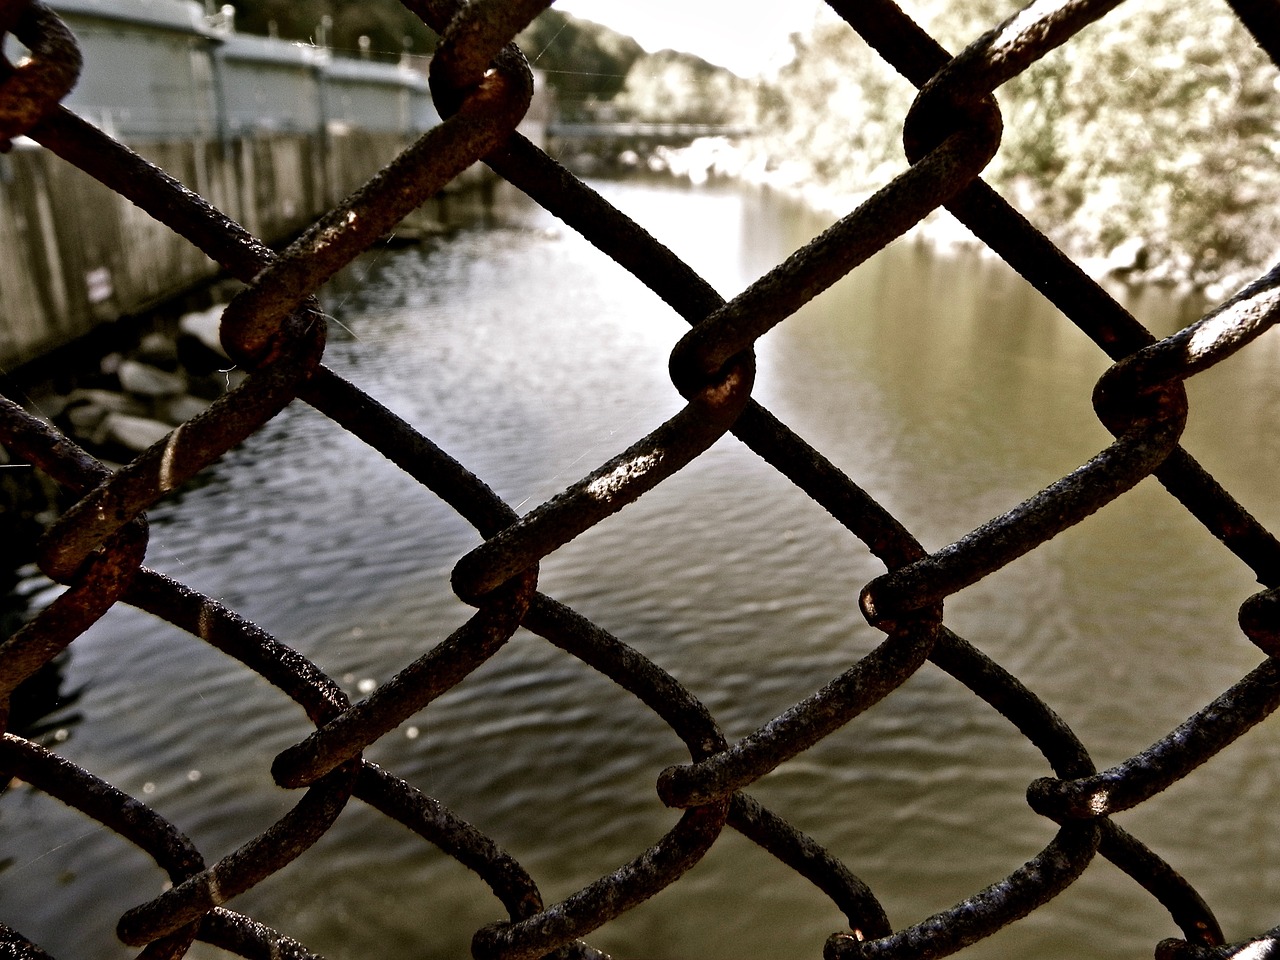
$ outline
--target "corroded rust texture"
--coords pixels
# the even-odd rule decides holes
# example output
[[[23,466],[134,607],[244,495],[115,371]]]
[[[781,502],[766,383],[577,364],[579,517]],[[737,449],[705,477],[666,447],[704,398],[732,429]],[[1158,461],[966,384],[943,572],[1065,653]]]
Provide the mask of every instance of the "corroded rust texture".
[[[432,91],[444,121],[278,255],[175,180],[59,106],[79,67],[75,42],[51,12],[31,0],[0,0],[0,31],[16,34],[33,54],[20,68],[0,64],[0,138],[30,137],[143,208],[247,284],[222,315],[222,342],[249,375],[242,385],[114,473],[16,403],[0,397],[0,442],[77,497],[39,544],[40,569],[69,588],[0,648],[0,691],[5,696],[119,602],[164,618],[254,670],[305,709],[316,731],[276,757],[270,775],[300,796],[292,810],[265,832],[215,864],[141,800],[12,732],[0,738],[0,767],[119,833],[148,854],[172,881],[169,890],[123,915],[117,934],[149,957],[181,957],[197,937],[246,956],[310,957],[305,946],[228,908],[237,896],[303,854],[356,798],[403,824],[484,878],[510,917],[475,933],[472,950],[479,959],[597,955],[581,937],[679,880],[729,827],[740,832],[798,872],[847,914],[850,929],[829,938],[827,957],[936,957],[957,951],[1025,915],[1070,885],[1096,856],[1111,860],[1167,908],[1186,938],[1152,945],[1162,958],[1265,955],[1280,929],[1229,946],[1204,900],[1167,863],[1109,819],[1185,776],[1280,705],[1279,544],[1178,445],[1188,408],[1183,382],[1248,344],[1276,320],[1280,271],[1272,271],[1183,331],[1159,341],[979,178],[1002,134],[993,89],[1118,5],[1119,0],[1036,3],[953,58],[890,0],[827,0],[831,6],[921,92],[903,126],[911,168],[729,302],[649,235],[515,131],[531,99],[532,75],[512,39],[551,0],[404,0],[444,38],[432,68]],[[324,365],[325,322],[313,298],[318,286],[479,159],[642,279],[692,326],[669,357],[673,384],[687,402],[678,415],[523,517],[444,450]],[[752,399],[754,342],[940,205],[944,206],[1050,299],[1115,362],[1096,385],[1095,408],[1115,441],[1071,474],[932,554],[879,503]],[[839,520],[887,569],[861,590],[861,612],[885,636],[877,649],[754,733],[728,743],[704,706],[664,670],[537,587],[539,561],[692,462],[726,432],[732,432]],[[452,588],[476,613],[457,631],[354,706],[330,677],[232,610],[146,567],[147,510],[298,399],[312,405],[384,455],[474,525],[485,541],[455,563]],[[1264,655],[1258,667],[1163,740],[1111,769],[1098,771],[1080,740],[1033,692],[943,623],[942,601],[1086,518],[1152,474],[1267,587],[1241,607],[1241,628]],[[684,815],[658,843],[560,903],[545,903],[532,877],[492,839],[401,778],[363,759],[361,751],[468,676],[523,626],[621,685],[663,719],[689,747],[689,762],[654,772],[661,800]],[[1042,752],[1056,776],[1030,784],[1028,802],[1058,827],[1050,846],[1002,880],[915,926],[893,930],[872,889],[819,845],[742,791],[894,691],[928,660],[1009,719]],[[1272,55],[1280,48],[1280,26],[1269,4],[1235,0],[1237,14]],[[25,956],[45,955],[18,931],[4,928],[5,947]]]

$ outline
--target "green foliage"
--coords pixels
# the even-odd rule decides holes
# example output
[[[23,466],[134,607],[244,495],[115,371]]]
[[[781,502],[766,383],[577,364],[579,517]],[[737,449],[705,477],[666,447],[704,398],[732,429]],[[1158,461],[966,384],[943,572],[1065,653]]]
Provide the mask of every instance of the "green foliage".
[[[1276,109],[1277,71],[1225,5],[1215,0],[1132,0],[996,92],[1006,124],[1000,152],[984,175],[1039,226],[1077,255],[1109,256],[1123,249],[1138,269],[1158,264],[1161,272],[1148,274],[1201,285],[1258,268],[1275,253],[1280,214],[1271,199],[1279,182],[1280,114]],[[797,180],[813,179],[839,192],[862,194],[878,188],[905,165],[898,138],[915,90],[898,77],[842,21],[824,23],[812,37],[797,41],[797,59],[760,96],[767,134],[764,143],[774,167],[789,166]],[[1006,0],[924,0],[906,9],[955,52],[1018,8]]]

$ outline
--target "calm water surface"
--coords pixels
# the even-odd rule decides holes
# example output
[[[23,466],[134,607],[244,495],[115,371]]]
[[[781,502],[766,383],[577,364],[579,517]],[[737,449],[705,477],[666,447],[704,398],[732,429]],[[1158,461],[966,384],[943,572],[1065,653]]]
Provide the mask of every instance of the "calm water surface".
[[[941,253],[908,242],[877,258],[761,341],[756,397],[877,497],[931,549],[947,543],[1077,466],[1109,441],[1088,403],[1104,357],[1019,281],[975,253]],[[523,513],[557,493],[680,409],[665,371],[669,349],[687,327],[648,291],[545,213],[528,208],[502,227],[366,259],[361,282],[326,305],[354,336],[336,330],[326,361],[432,437]],[[878,642],[855,608],[858,588],[882,570],[858,542],[731,437],[682,473],[545,562],[540,586],[650,656],[701,697],[731,739],[745,735],[835,675]],[[445,636],[469,615],[448,589],[449,569],[479,538],[445,506],[311,409],[297,403],[183,494],[154,511],[148,563],[224,601],[315,661],[358,697]],[[1257,589],[1248,572],[1150,481],[1056,541],[948,601],[948,624],[1020,676],[1073,725],[1102,767],[1138,751],[1221,691],[1261,659],[1234,624],[1237,604]],[[529,868],[548,900],[558,900],[634,856],[676,821],[653,792],[658,771],[686,757],[675,736],[621,690],[537,638],[522,633],[471,678],[368,752],[487,832]],[[750,791],[835,852],[879,894],[896,927],[918,920],[1001,878],[1045,845],[1054,831],[1024,804],[1025,784],[1049,769],[1003,719],[931,664],[881,704]],[[145,615],[118,609],[75,645],[67,682],[85,686],[80,722],[60,750],[170,817],[214,860],[265,828],[297,798],[270,785],[271,759],[309,731],[301,711],[234,663]],[[462,868],[354,800],[330,834],[290,868],[232,904],[332,958],[463,958],[473,929],[503,915],[487,888]],[[1271,720],[1166,795],[1118,819],[1193,879],[1234,939],[1280,922],[1280,728]],[[823,898],[748,842],[727,831],[708,857],[674,888],[588,938],[619,957],[786,960],[815,956],[844,919]],[[0,916],[60,957],[128,957],[111,933],[119,913],[161,889],[164,878],[139,852],[43,795],[19,789],[0,802]],[[629,184],[601,188],[731,296],[824,226],[812,217],[762,195]],[[1272,478],[1280,449],[1275,334],[1192,384],[1193,414],[1184,443],[1272,528],[1280,525]],[[976,958],[1149,958],[1156,941],[1178,931],[1131,881],[1099,859],[1080,883],[1043,910],[964,954]],[[1188,322],[1188,307],[1150,295],[1137,308],[1162,333]]]

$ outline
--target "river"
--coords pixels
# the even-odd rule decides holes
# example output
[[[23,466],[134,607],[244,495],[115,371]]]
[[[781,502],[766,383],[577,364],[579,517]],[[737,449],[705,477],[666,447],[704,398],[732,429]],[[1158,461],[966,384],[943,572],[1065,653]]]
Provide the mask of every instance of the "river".
[[[973,251],[901,242],[762,339],[755,397],[884,503],[931,550],[949,542],[1080,464],[1110,440],[1090,408],[1090,390],[1107,363],[1100,352],[1000,264]],[[325,361],[424,431],[523,513],[589,472],[681,407],[666,373],[669,348],[687,328],[655,296],[543,211],[521,205],[495,225],[415,248],[371,252],[325,303],[337,321]],[[734,439],[728,437],[672,480],[546,560],[539,585],[657,661],[706,703],[729,738],[742,737],[831,678],[878,641],[856,609],[858,588],[882,570],[859,542]],[[450,632],[469,612],[449,592],[449,570],[478,536],[431,495],[300,402],[153,513],[149,564],[217,598],[309,656],[357,698]],[[1258,589],[1248,572],[1151,480],[1074,529],[947,602],[947,624],[1016,674],[1072,724],[1101,768],[1132,755],[1214,697],[1261,659],[1234,623],[1239,602]],[[686,756],[672,733],[616,686],[523,632],[477,673],[367,753],[493,836],[530,870],[548,901],[562,898],[651,844],[677,817],[655,797],[656,774]],[[830,849],[876,890],[896,928],[923,918],[1003,877],[1048,842],[1054,828],[1025,805],[1025,786],[1049,768],[1005,720],[929,664],[900,691],[750,791]],[[270,761],[309,732],[300,710],[234,663],[142,613],[118,608],[73,646],[66,684],[84,688],[78,722],[57,749],[172,818],[212,861],[281,816],[296,796],[272,786]],[[331,833],[288,869],[231,903],[332,959],[466,957],[472,930],[503,915],[499,904],[473,875],[354,800]],[[1280,921],[1280,725],[1270,720],[1166,794],[1117,819],[1196,883],[1233,939],[1263,932]],[[587,939],[621,958],[725,960],[815,958],[844,920],[817,892],[729,830],[702,863],[671,889]],[[126,958],[112,931],[121,912],[162,889],[164,877],[136,850],[45,796],[20,787],[0,800],[0,916],[60,958]],[[759,192],[622,183],[599,187],[731,296],[824,226],[818,216]],[[1280,524],[1273,477],[1280,444],[1277,334],[1194,381],[1186,446],[1273,530]],[[1099,858],[1081,881],[1044,909],[963,954],[973,958],[1143,958],[1176,929],[1146,893]],[[1146,290],[1134,307],[1162,335],[1192,319],[1195,306]]]

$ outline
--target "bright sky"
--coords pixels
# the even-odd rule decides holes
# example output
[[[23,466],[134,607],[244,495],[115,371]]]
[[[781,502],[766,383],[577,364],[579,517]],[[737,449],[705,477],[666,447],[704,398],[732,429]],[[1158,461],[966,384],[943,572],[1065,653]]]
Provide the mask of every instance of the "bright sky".
[[[759,74],[787,52],[787,36],[811,28],[820,0],[639,0],[556,0],[554,8],[577,17],[599,23],[632,37],[649,52],[667,48],[689,51],[747,77]]]

